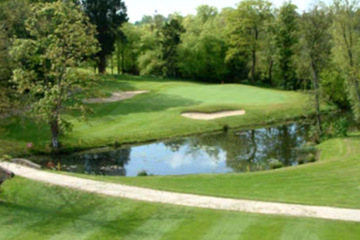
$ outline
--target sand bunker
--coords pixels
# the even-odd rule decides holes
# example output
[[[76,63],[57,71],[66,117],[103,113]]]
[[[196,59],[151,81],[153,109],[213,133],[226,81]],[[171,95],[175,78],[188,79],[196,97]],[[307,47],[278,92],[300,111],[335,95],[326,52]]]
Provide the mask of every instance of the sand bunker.
[[[130,91],[128,92],[118,92],[112,93],[112,96],[108,98],[96,98],[85,100],[84,103],[109,103],[121,101],[132,98],[137,95],[147,93],[150,91]]]
[[[215,119],[228,117],[233,116],[239,116],[247,114],[245,110],[237,110],[235,111],[224,111],[212,113],[208,113],[192,112],[182,113],[181,116],[193,119],[200,120],[211,120]]]

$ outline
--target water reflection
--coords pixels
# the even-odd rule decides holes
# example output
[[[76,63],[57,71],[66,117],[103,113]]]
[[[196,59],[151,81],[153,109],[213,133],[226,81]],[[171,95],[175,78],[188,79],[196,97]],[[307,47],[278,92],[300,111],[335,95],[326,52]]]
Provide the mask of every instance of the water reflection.
[[[286,166],[296,165],[296,153],[295,148],[308,140],[309,125],[292,124],[283,126],[245,131],[239,131],[198,136],[172,140],[144,145],[118,149],[101,149],[70,155],[63,155],[52,159],[54,162],[59,161],[62,165],[62,170],[72,172],[102,175],[135,176],[141,171],[146,171],[150,174],[159,175],[179,175],[188,174],[242,172],[266,170],[270,168],[268,160],[272,158],[280,160]],[[49,159],[43,159],[42,163],[44,167]]]

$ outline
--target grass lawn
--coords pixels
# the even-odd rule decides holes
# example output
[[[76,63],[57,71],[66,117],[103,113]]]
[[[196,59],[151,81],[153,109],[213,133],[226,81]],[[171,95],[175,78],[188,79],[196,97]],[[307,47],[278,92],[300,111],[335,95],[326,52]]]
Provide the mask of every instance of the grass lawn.
[[[214,174],[183,176],[155,176],[130,178],[118,177],[77,175],[83,177],[112,182],[171,191],[235,198],[303,204],[316,205],[331,206],[360,209],[360,132],[348,138],[340,139],[333,139],[323,143],[318,147],[321,151],[320,161],[296,167],[285,168],[278,170],[252,173],[236,174]]]
[[[222,240],[243,239],[249,240],[292,239],[310,239],[342,240],[357,239],[360,234],[360,223],[319,220],[318,219],[283,217],[190,208],[139,202],[94,195],[51,186],[19,178],[4,183],[0,197],[0,240],[55,239],[128,239],[140,240],[144,239],[151,240],[162,239],[166,240],[175,239],[189,239],[193,240],[200,239]]]
[[[76,113],[69,113],[66,117],[75,125],[72,132],[61,138],[64,149],[97,147],[117,143],[139,142],[222,129],[225,124],[231,127],[246,127],[282,121],[308,115],[313,112],[308,95],[300,93],[281,91],[236,84],[214,85],[177,81],[131,77],[122,77],[104,76],[101,85],[101,91],[107,94],[121,90],[148,90],[152,92],[121,102],[90,105],[94,113],[90,114],[87,122],[75,121]],[[0,155],[7,153],[14,154],[23,153],[26,149],[26,143],[31,142],[36,150],[45,151],[50,138],[49,128],[46,124],[39,126],[27,119],[9,119],[0,124]],[[221,110],[237,110],[246,109],[246,115],[226,118],[209,121],[202,121],[183,118],[180,114],[186,111],[198,111],[211,112]]]

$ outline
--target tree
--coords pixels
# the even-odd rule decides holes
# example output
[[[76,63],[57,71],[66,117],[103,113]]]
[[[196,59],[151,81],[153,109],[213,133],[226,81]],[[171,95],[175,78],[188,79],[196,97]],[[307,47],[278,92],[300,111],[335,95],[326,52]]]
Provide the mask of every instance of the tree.
[[[227,58],[230,59],[234,57],[239,54],[245,53],[250,55],[251,61],[251,71],[250,73],[251,81],[254,82],[256,77],[257,53],[261,50],[262,46],[262,42],[261,42],[265,24],[268,20],[268,19],[273,17],[272,10],[272,5],[270,2],[262,0],[245,0],[240,3],[236,11],[231,14],[230,15],[228,20],[230,29],[229,42],[231,46],[228,52]]]
[[[181,37],[180,39],[181,34],[185,31],[178,19],[172,19],[161,28],[162,38],[161,42],[162,50],[162,59],[164,63],[163,71],[165,76],[171,77],[175,77],[178,75],[177,58],[177,48],[181,41]]]
[[[360,87],[359,80],[360,58],[360,23],[359,0],[336,0],[334,6],[333,36],[335,41],[334,55],[336,63],[340,66],[343,72],[346,76],[349,95],[355,116],[358,121],[360,120]]]
[[[200,80],[203,81],[219,82],[226,78],[227,70],[225,62],[225,58],[227,50],[226,38],[226,34],[224,30],[226,26],[225,16],[223,14],[219,14],[216,8],[207,5],[198,6],[196,16],[187,16],[183,21],[183,25],[186,31],[181,37],[182,42],[179,46],[179,67],[182,77]]]
[[[140,28],[130,23],[125,23],[122,27],[119,32],[125,35],[117,38],[116,43],[116,56],[118,71],[118,73],[125,73],[138,74],[139,72],[137,62],[140,52],[140,48],[141,32]]]
[[[297,24],[298,15],[296,11],[297,6],[290,2],[286,2],[280,9],[277,21],[276,42],[277,47],[278,51],[278,60],[279,78],[280,84],[284,89],[293,90],[297,88],[296,83],[296,76],[295,67],[293,61],[294,52],[294,48],[298,41],[298,35],[297,37],[298,27],[298,22]]]
[[[331,25],[331,21],[329,20],[327,12],[319,6],[315,6],[312,10],[308,12],[303,14],[302,19],[302,31],[304,39],[305,45],[305,49],[308,55],[309,63],[310,68],[311,66],[312,74],[313,86],[315,94],[315,107],[316,111],[317,127],[319,136],[321,136],[323,132],[321,122],[320,113],[320,93],[319,89],[320,83],[320,75],[330,61],[331,47],[330,43],[331,39],[331,35],[329,31]]]
[[[53,3],[42,3],[34,5],[31,11],[32,13],[26,21],[26,28],[31,38],[23,38],[15,39],[11,51],[11,56],[17,64],[17,68],[13,72],[12,82],[16,85],[18,92],[23,94],[30,99],[31,107],[31,113],[39,120],[45,121],[50,125],[52,137],[51,142],[51,146],[55,149],[59,149],[59,135],[61,131],[68,129],[70,125],[64,118],[62,113],[68,109],[77,109],[83,111],[84,109],[80,98],[73,92],[84,87],[87,82],[82,81],[85,76],[76,69],[86,57],[96,53],[98,51],[97,42],[94,36],[95,32],[95,27],[88,22],[88,18],[83,14],[80,8],[71,3],[66,3],[60,1]]]
[[[98,67],[99,73],[106,74],[106,57],[111,54],[112,54],[115,49],[114,47],[117,36],[119,36],[119,29],[122,25],[124,23],[128,21],[127,14],[127,9],[124,2],[121,0],[81,0],[81,3],[85,12],[89,18],[92,24],[96,25],[97,34],[96,37],[100,44],[101,50],[97,53],[98,61]]]

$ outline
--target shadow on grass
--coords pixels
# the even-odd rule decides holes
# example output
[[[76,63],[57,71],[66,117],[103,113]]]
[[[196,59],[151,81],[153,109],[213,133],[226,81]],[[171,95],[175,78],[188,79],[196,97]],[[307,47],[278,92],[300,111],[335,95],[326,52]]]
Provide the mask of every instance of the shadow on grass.
[[[141,96],[137,96],[136,99],[132,99],[118,102],[89,105],[93,109],[93,114],[89,115],[89,118],[100,118],[106,116],[111,116],[126,115],[134,113],[139,113],[158,112],[165,111],[170,108],[187,107],[197,105],[201,103],[200,101],[196,101],[178,96],[174,96],[166,94],[157,93],[153,94],[146,94]],[[71,115],[74,116],[78,116],[78,112]]]

